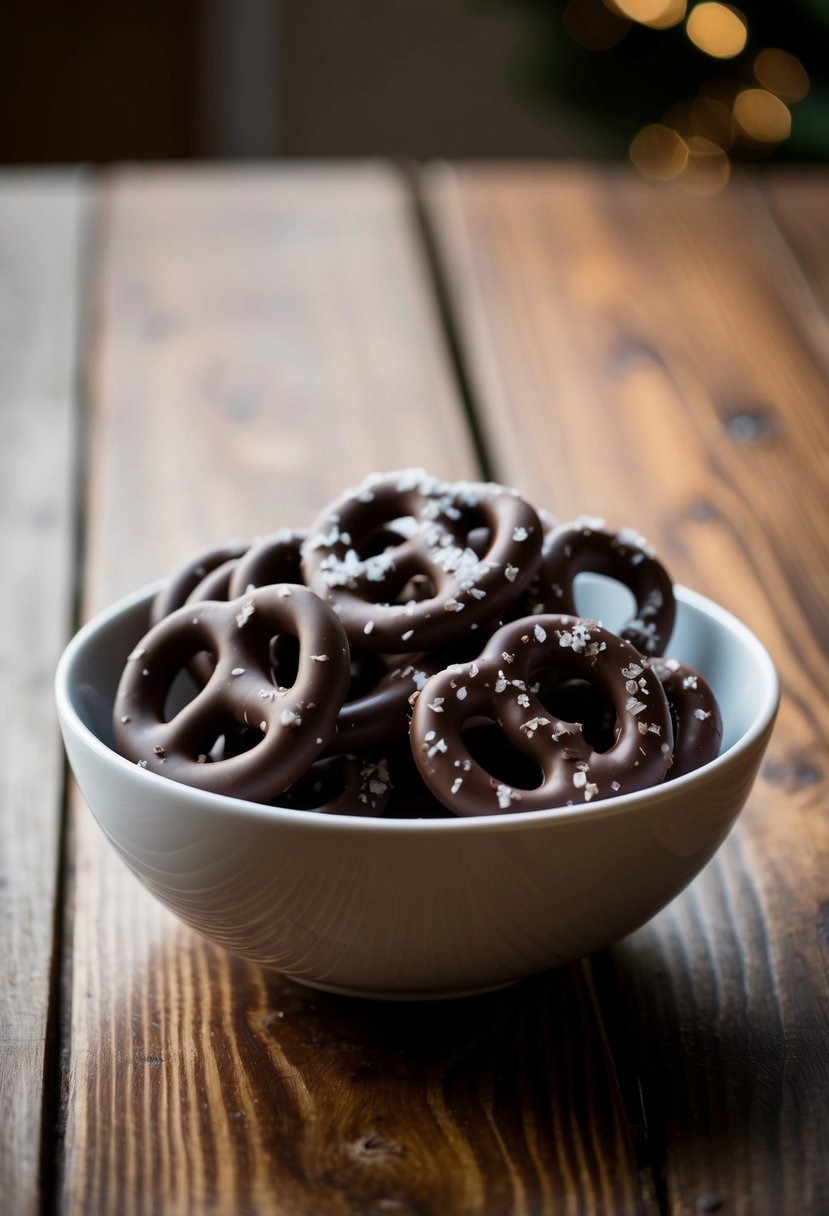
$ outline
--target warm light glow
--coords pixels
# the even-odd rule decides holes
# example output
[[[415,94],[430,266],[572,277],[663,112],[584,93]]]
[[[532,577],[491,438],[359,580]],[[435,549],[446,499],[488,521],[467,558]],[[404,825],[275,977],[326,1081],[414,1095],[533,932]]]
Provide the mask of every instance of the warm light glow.
[[[610,49],[622,40],[630,28],[630,21],[608,9],[602,0],[570,0],[563,14],[563,24],[566,31],[577,43],[592,51],[601,51]]]
[[[688,152],[685,142],[677,132],[661,124],[650,124],[639,131],[631,143],[629,150],[630,159],[644,176],[663,180],[670,180],[682,172],[688,159]]]
[[[732,114],[725,104],[713,97],[699,97],[691,105],[691,121],[694,134],[702,136],[724,149],[731,147],[734,139],[734,124]]]
[[[657,29],[666,29],[680,22],[684,17],[687,5],[685,0],[612,0],[612,6],[627,17],[641,24]]]
[[[754,70],[756,78],[765,88],[784,100],[790,102],[795,102],[804,98],[809,91],[810,83],[808,74],[802,63],[795,56],[776,48],[766,48],[759,53],[754,62]]]
[[[714,97],[701,96],[695,99],[678,102],[671,106],[663,117],[663,122],[677,131],[686,139],[693,135],[702,136],[724,149],[730,148],[734,138],[734,122],[730,108]]]
[[[688,157],[686,165],[678,180],[682,187],[690,193],[700,196],[709,196],[717,193],[725,187],[730,177],[731,167],[727,154],[716,143],[701,136],[693,136],[687,140]]]
[[[787,106],[777,97],[763,88],[744,89],[735,99],[733,109],[734,116],[741,130],[753,139],[762,142],[780,142],[789,136],[791,129],[791,115]]]
[[[686,28],[687,35],[697,47],[713,57],[724,59],[731,58],[741,53],[746,45],[747,37],[747,26],[745,17],[736,9],[724,4],[715,2],[698,3],[688,17]]]

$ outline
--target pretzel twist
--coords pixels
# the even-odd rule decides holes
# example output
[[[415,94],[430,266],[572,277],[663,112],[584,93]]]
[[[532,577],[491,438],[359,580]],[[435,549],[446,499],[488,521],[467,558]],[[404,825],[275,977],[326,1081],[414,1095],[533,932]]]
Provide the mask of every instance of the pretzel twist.
[[[601,521],[584,518],[558,525],[545,538],[538,574],[522,604],[529,614],[542,612],[576,614],[574,583],[578,574],[588,572],[604,575],[621,583],[633,593],[636,603],[636,615],[621,626],[620,635],[645,655],[663,654],[673,630],[676,608],[672,582],[664,567],[643,538],[629,529],[608,530]]]
[[[411,730],[412,751],[424,780],[445,805],[459,815],[495,814],[507,811],[532,811],[585,802],[631,792],[659,783],[665,776],[674,746],[669,706],[660,681],[631,644],[593,622],[566,615],[545,615],[510,623],[494,633],[478,660],[439,672],[428,681],[415,704]],[[596,751],[586,739],[579,724],[558,719],[540,700],[535,676],[551,668],[564,679],[578,677],[598,686],[612,701],[618,721],[617,739],[606,752]],[[536,765],[542,779],[535,788],[516,788],[487,770],[470,754],[463,737],[463,730],[481,718],[496,722],[512,747]]]
[[[124,756],[156,772],[203,789],[257,801],[269,801],[294,783],[332,740],[349,677],[349,649],[342,626],[328,607],[304,587],[279,583],[225,603],[209,601],[179,609],[156,624],[129,657],[116,695],[113,716],[115,739]],[[214,656],[215,666],[206,683],[184,707],[167,720],[165,709],[174,679],[194,655],[207,651]],[[272,673],[273,644],[287,635],[298,640],[295,678],[285,687],[276,686]],[[260,736],[251,748],[225,759],[210,758],[217,739],[239,728],[254,728]]]
[[[541,552],[542,526],[534,509],[514,492],[488,483],[441,483],[418,469],[370,478],[341,498],[322,515],[303,546],[302,566],[305,583],[331,604],[340,617],[351,643],[368,649],[397,653],[427,650],[446,643],[492,619],[519,596],[534,575]],[[407,520],[406,535],[400,536],[400,520]],[[468,541],[474,533],[475,548]]]
[[[671,780],[694,770],[719,756],[723,733],[723,722],[718,704],[712,689],[700,674],[690,666],[676,659],[652,659],[649,665],[659,679],[667,698],[671,714],[674,733],[674,747],[671,764],[666,779]]]

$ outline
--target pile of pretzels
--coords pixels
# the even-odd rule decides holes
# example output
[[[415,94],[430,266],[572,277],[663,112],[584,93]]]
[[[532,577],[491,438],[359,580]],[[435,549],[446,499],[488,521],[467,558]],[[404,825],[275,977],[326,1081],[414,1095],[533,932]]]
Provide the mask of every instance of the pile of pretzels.
[[[144,769],[205,790],[261,803],[325,813],[411,817],[502,814],[578,805],[651,787],[694,770],[719,755],[723,724],[713,691],[698,672],[666,655],[676,612],[671,578],[641,536],[586,517],[559,524],[511,489],[494,483],[444,482],[418,468],[371,475],[327,507],[308,532],[283,530],[255,541],[224,544],[194,556],[167,581],[152,601],[149,631],[127,658],[114,702],[113,727],[118,750]],[[575,613],[574,582],[583,571],[606,576],[628,587],[636,604],[633,616],[616,633]]]

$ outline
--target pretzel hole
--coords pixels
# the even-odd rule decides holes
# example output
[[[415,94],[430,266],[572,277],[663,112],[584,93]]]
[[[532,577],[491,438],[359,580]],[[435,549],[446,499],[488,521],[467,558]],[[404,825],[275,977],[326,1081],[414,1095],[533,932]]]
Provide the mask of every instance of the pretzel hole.
[[[492,539],[492,534],[490,529],[485,526],[481,525],[473,527],[467,532],[466,541],[466,545],[475,553],[477,557],[481,558],[486,554],[490,547]]]
[[[437,589],[432,579],[427,574],[419,573],[410,578],[396,596],[392,602],[399,604],[406,604],[412,602],[419,603],[434,598],[437,594]]]
[[[636,598],[629,588],[622,582],[606,575],[584,571],[577,574],[573,581],[573,599],[576,615],[594,619],[600,616],[603,624],[616,633],[638,615]],[[597,606],[600,601],[601,609]]]
[[[345,700],[346,704],[372,692],[383,677],[387,673],[387,669],[382,659],[379,655],[368,652],[358,652],[351,650],[350,681]]]
[[[260,743],[264,737],[262,730],[257,726],[235,724],[227,728],[225,734],[218,739],[215,746],[219,751],[215,758],[219,760],[224,760],[243,755],[250,751]]]
[[[271,637],[269,644],[269,667],[271,679],[274,685],[279,688],[289,688],[295,684],[298,676],[300,649],[299,640],[295,635],[288,633],[280,633]]]
[[[171,722],[183,708],[193,700],[199,691],[207,682],[215,667],[215,655],[203,650],[188,660],[186,665],[174,673],[166,694],[162,716],[165,723]]]
[[[537,687],[536,696],[544,708],[553,716],[563,721],[581,724],[583,737],[595,752],[607,752],[616,742],[619,725],[615,709],[611,700],[599,687],[589,681],[580,679],[564,679],[555,672],[536,673]]]
[[[474,761],[495,779],[516,788],[529,790],[538,788],[542,784],[543,774],[540,768],[528,757],[510,745],[499,726],[491,719],[477,717],[469,720],[462,729],[462,741]]]
[[[413,537],[417,533],[419,526],[417,520],[412,516],[404,516],[385,523],[372,533],[360,547],[360,553],[362,557],[370,557],[386,551],[387,549],[397,547]]]

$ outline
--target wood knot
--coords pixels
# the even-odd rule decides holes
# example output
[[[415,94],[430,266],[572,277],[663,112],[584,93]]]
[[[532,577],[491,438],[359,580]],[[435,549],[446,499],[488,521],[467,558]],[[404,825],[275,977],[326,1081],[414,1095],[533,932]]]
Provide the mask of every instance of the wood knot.
[[[791,794],[819,783],[823,775],[821,770],[810,758],[799,756],[791,756],[783,759],[771,759],[763,766],[763,777],[771,784]]]
[[[725,429],[732,440],[737,444],[743,446],[766,441],[776,436],[779,431],[779,423],[776,414],[771,410],[763,406],[750,403],[738,403],[725,409],[722,416]]]
[[[351,1156],[360,1160],[381,1161],[403,1155],[405,1150],[402,1145],[388,1140],[376,1132],[372,1132],[359,1137],[349,1145],[348,1151]]]

